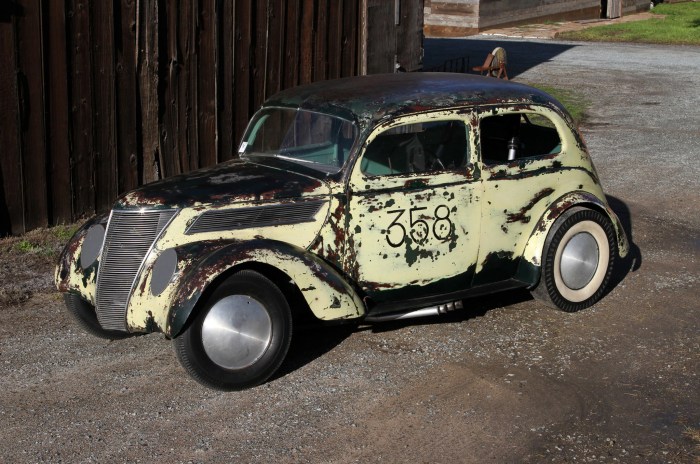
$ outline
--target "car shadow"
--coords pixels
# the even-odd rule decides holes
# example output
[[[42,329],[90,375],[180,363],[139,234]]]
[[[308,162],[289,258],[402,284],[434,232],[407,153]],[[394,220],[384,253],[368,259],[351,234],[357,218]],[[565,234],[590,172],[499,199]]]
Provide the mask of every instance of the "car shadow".
[[[355,323],[336,325],[307,322],[295,329],[289,351],[284,362],[269,381],[273,381],[283,377],[301,368],[334,349],[354,333],[369,331],[376,333],[392,331],[411,326],[458,323],[482,317],[492,309],[501,308],[532,299],[528,291],[521,289],[516,289],[496,294],[465,299],[463,308],[441,315],[386,322],[359,325]]]
[[[424,58],[423,67],[427,70],[439,67],[445,62],[468,56],[470,73],[472,67],[481,65],[488,54],[492,52],[494,48],[500,46],[506,50],[507,58],[507,69],[508,75],[511,79],[541,64],[549,62],[556,56],[576,47],[576,44],[553,43],[549,41],[538,42],[530,41],[487,39],[460,39],[426,38],[424,42]]]
[[[345,325],[330,325],[319,323],[313,324],[309,323],[295,329],[289,350],[284,362],[270,380],[273,381],[299,369],[335,348],[357,330],[357,324],[354,323]]]
[[[618,259],[614,267],[610,282],[606,291],[606,295],[620,284],[630,272],[634,272],[640,269],[643,261],[641,250],[634,241],[632,220],[630,210],[626,203],[620,199],[613,196],[607,195],[606,197],[610,207],[619,218],[628,240],[629,244],[629,251],[626,257],[622,259]]]
[[[446,324],[463,322],[485,316],[491,310],[505,307],[533,299],[529,292],[524,289],[515,289],[488,295],[470,298],[463,300],[463,309],[458,309],[441,315],[374,323],[371,325],[359,327],[356,331],[370,331],[373,333],[379,333],[392,331],[411,326],[423,325]]]

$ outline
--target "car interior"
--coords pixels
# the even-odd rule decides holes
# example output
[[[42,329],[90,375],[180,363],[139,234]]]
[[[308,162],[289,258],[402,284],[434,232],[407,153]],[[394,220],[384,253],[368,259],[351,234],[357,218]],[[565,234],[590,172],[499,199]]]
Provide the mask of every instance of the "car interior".
[[[559,153],[561,149],[561,140],[553,123],[547,118],[539,114],[531,113],[512,113],[485,117],[480,121],[480,137],[482,161],[488,165],[508,163],[518,159],[535,157]]]
[[[466,166],[468,148],[465,125],[462,121],[438,121],[403,125],[387,130],[374,139],[367,148],[361,163],[362,173],[371,176],[394,175],[452,170]]]

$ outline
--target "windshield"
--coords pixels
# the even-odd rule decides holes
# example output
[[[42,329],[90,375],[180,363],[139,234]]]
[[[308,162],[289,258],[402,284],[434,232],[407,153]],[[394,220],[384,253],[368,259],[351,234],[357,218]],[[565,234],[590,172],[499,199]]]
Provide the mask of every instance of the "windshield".
[[[239,149],[239,155],[244,158],[248,155],[276,157],[295,162],[326,173],[335,173],[340,171],[349,155],[357,134],[356,126],[350,121],[325,114],[298,109],[278,108],[265,108],[254,116]]]

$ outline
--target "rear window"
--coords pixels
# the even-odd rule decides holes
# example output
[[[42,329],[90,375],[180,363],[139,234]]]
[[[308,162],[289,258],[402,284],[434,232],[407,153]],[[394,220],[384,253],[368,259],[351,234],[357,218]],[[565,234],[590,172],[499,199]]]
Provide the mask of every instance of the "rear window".
[[[480,137],[482,161],[486,164],[497,164],[506,163],[523,158],[533,158],[560,153],[562,145],[560,136],[553,122],[544,115],[533,113],[511,113],[485,117],[480,121]]]

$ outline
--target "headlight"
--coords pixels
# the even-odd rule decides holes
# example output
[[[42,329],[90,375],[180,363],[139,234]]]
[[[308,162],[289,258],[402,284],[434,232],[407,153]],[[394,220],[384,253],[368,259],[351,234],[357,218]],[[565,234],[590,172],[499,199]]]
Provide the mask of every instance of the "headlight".
[[[80,262],[82,268],[86,269],[93,264],[99,255],[104,241],[105,227],[99,223],[90,227],[83,242],[81,251]]]
[[[174,273],[176,272],[178,259],[176,251],[171,248],[164,251],[156,260],[153,266],[151,284],[151,293],[156,296],[163,292],[170,282]]]

